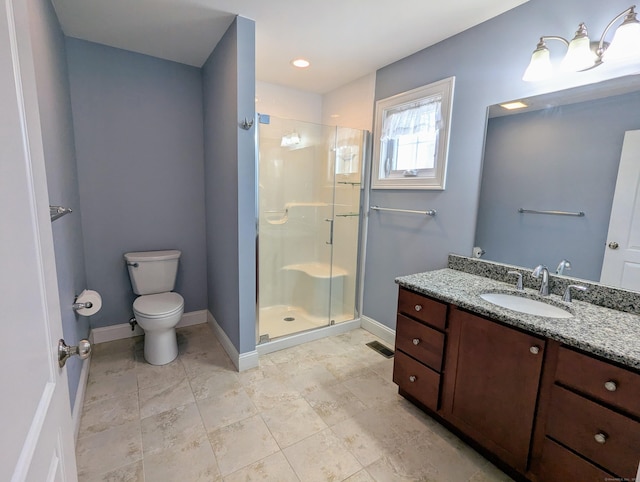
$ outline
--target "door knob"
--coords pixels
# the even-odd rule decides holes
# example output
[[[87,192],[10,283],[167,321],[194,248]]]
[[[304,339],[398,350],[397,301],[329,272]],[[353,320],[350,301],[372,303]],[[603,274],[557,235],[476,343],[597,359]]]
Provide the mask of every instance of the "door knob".
[[[613,250],[618,249],[619,245],[617,242],[613,241],[609,243],[608,242],[608,247]]]
[[[88,358],[91,352],[92,347],[89,341],[85,339],[80,340],[77,346],[67,346],[64,340],[60,338],[58,345],[58,357],[59,365],[61,368],[65,366],[67,359],[72,356],[76,355],[80,357],[80,359],[84,359]]]

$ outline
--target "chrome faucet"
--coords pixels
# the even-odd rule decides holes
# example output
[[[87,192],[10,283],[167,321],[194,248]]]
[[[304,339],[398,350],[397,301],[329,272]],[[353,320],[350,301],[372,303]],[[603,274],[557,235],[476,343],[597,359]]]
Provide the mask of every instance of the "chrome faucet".
[[[539,279],[540,275],[542,275],[542,279],[540,288],[539,293],[542,296],[549,296],[549,272],[547,267],[543,265],[539,265],[532,271],[532,277]]]
[[[559,275],[563,275],[565,270],[571,270],[571,264],[568,260],[564,259],[562,259],[558,266],[556,270],[556,274]]]

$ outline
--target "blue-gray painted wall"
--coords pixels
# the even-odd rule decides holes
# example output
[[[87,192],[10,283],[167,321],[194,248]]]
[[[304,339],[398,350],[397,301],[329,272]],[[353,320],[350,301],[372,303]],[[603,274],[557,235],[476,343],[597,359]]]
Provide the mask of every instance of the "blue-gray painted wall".
[[[77,159],[87,282],[88,287],[102,293],[103,309],[91,318],[91,326],[95,328],[127,322],[132,315],[133,294],[123,256],[128,251],[179,249],[182,253],[175,290],[184,296],[186,312],[207,309],[205,227],[202,86],[201,69],[67,37],[66,42]]]
[[[381,99],[452,76],[456,77],[453,106],[446,191],[423,191],[375,190],[371,192],[370,204],[396,208],[417,209],[437,209],[438,215],[432,219],[410,215],[371,212],[369,216],[367,251],[365,271],[363,314],[394,329],[398,287],[393,283],[396,276],[446,267],[448,252],[471,255],[475,231],[487,106],[503,101],[566,88],[619,75],[606,65],[592,71],[567,75],[560,79],[534,84],[523,82],[521,78],[540,35],[560,35],[571,38],[580,22],[585,22],[593,36],[600,34],[611,19],[629,6],[628,0],[612,0],[605,3],[598,0],[531,0],[524,5],[381,69],[377,72],[375,100]],[[562,52],[562,44],[548,45],[553,53]]]
[[[541,263],[554,269],[562,259],[568,259],[572,265],[571,276],[598,281],[600,277],[620,157],[625,131],[640,128],[640,92],[491,119],[488,122],[475,244],[483,248],[488,259],[532,268]],[[517,213],[520,207],[543,210],[584,211],[585,217],[544,216]]]
[[[255,202],[255,127],[245,131],[238,126],[243,119],[253,120],[255,113],[255,25],[253,21],[237,16],[203,67],[205,168],[207,245],[208,309],[240,354],[255,350],[256,305]]]
[[[69,88],[66,64],[64,38],[51,3],[47,0],[30,0],[28,4],[40,119],[50,204],[73,208],[73,212],[55,221],[52,226],[63,333],[65,341],[70,345],[76,345],[78,340],[89,336],[89,318],[78,316],[71,308],[75,296],[86,287],[81,216]],[[66,365],[71,405],[73,409],[83,361],[73,356]]]

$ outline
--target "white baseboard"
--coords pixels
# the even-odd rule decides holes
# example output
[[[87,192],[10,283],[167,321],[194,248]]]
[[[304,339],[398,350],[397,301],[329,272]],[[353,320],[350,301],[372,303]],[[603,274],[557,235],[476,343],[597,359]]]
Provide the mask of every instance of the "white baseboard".
[[[102,343],[122,339],[143,335],[145,333],[139,325],[135,325],[135,329],[131,331],[131,326],[128,322],[94,329],[91,330],[91,336],[93,339],[92,343]],[[200,310],[186,313],[183,314],[180,321],[176,327],[179,328],[207,322],[207,310]]]
[[[364,329],[377,336],[387,343],[393,345],[395,344],[395,330],[394,330],[379,322],[373,319],[363,315],[361,318],[361,327]]]
[[[259,366],[258,353],[256,350],[250,352],[239,354],[234,345],[209,311],[207,311],[207,321],[225,350],[236,367],[237,371],[244,371]]]
[[[288,348],[319,339],[344,333],[360,327],[361,323],[360,319],[356,319],[301,333],[295,334],[268,342],[259,344],[256,348],[258,354],[263,355]]]
[[[82,413],[84,405],[85,394],[88,381],[89,371],[91,357],[90,355],[87,359],[83,360],[83,363],[74,402],[74,406],[72,415],[72,419],[74,431],[74,440],[77,442],[79,432]]]

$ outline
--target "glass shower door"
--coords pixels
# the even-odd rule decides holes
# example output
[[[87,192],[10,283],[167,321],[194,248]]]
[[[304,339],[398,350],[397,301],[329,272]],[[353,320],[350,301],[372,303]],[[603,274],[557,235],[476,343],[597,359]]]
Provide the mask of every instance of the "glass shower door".
[[[258,292],[259,341],[263,342],[279,337],[328,325],[330,321],[334,213],[333,209],[335,173],[331,170],[329,160],[335,140],[335,128],[315,124],[270,117],[269,123],[259,123],[258,209],[259,214],[258,271],[259,286]]]

